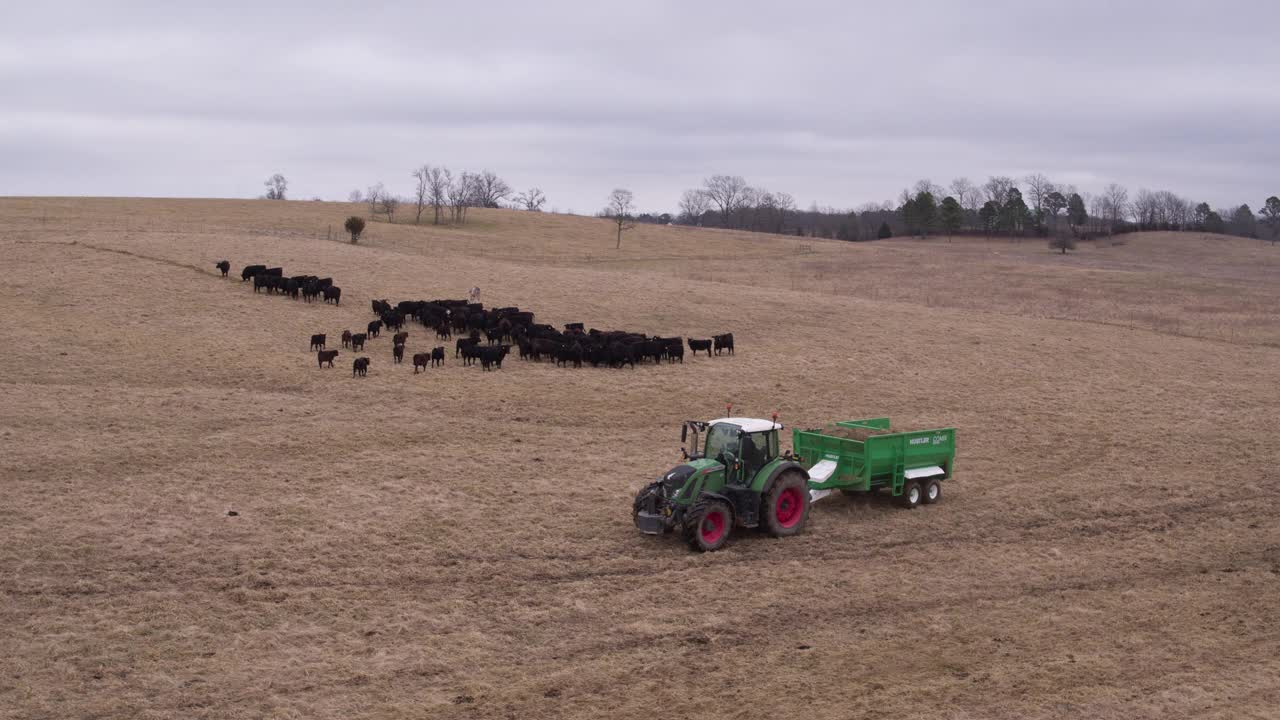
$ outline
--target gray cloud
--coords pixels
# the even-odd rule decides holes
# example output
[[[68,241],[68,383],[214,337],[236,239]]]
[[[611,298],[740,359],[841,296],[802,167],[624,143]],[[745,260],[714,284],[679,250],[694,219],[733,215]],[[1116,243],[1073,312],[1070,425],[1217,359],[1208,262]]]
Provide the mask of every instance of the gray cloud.
[[[1111,181],[1173,191],[1217,204],[1258,201],[1275,192],[1280,98],[1273,81],[1280,64],[1267,2],[988,2],[977,8],[958,3],[902,0],[891,7],[855,3],[497,2],[450,7],[362,7],[348,3],[227,3],[183,9],[180,3],[52,3],[8,11],[0,36],[0,194],[253,196],[273,171],[289,176],[293,196],[339,198],[377,180],[407,194],[410,169],[424,162],[497,171],[518,187],[541,185],[556,208],[593,212],[614,186],[631,187],[644,208],[672,209],[680,191],[713,172],[733,173],[820,205],[843,207],[887,199],[915,180],[1037,172],[1093,190]]]

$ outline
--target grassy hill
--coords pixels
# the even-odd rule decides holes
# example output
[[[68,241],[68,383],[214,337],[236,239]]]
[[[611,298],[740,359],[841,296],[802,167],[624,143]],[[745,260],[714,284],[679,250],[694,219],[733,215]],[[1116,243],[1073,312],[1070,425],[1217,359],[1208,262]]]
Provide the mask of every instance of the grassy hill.
[[[1128,235],[1124,245],[1088,244],[1065,258],[1034,241],[939,239],[851,243],[647,225],[628,233],[618,251],[606,220],[478,210],[464,228],[372,223],[359,246],[341,240],[340,223],[362,205],[271,201],[0,198],[0,329],[9,347],[1,418],[0,623],[8,630],[0,664],[0,705],[21,717],[646,717],[662,711],[689,718],[907,716],[1156,718],[1265,716],[1279,703],[1280,531],[1280,440],[1267,430],[1280,403],[1280,322],[1275,321],[1280,251],[1256,241],[1175,234]],[[903,424],[959,428],[959,468],[940,505],[906,512],[885,501],[830,497],[816,505],[804,535],[779,542],[744,530],[722,553],[695,556],[674,540],[639,536],[629,518],[634,490],[679,460],[679,421],[720,416],[727,401],[747,416],[778,412],[789,427],[884,414]],[[345,351],[334,370],[317,370],[308,335],[363,328],[372,298],[460,297],[479,284],[486,305],[521,305],[545,321],[700,337],[734,331],[737,355],[621,370],[568,369],[511,360],[490,374],[453,360],[423,375],[392,364],[389,338],[370,343],[371,375],[353,380]],[[265,296],[212,268],[220,258],[330,276],[344,289],[341,307]],[[410,353],[437,344],[414,325]]]

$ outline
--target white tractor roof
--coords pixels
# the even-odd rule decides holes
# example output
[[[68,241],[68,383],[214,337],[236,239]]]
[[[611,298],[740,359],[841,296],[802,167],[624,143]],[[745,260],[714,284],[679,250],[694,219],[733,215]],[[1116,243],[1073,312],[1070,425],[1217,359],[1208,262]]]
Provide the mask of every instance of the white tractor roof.
[[[721,423],[728,423],[740,426],[747,433],[762,432],[784,428],[781,424],[769,420],[752,418],[734,417],[722,418],[710,421],[708,425],[713,425]]]

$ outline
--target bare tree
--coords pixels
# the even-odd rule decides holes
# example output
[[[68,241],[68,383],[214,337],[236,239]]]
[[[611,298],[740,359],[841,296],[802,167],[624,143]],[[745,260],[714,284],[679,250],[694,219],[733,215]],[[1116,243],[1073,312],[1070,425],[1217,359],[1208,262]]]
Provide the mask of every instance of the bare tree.
[[[1107,221],[1107,234],[1112,235],[1115,227],[1124,216],[1128,209],[1128,190],[1117,183],[1111,183],[1103,191],[1105,214]]]
[[[748,186],[744,189],[738,205],[738,210],[736,214],[738,218],[736,225],[745,229],[756,230],[761,210],[768,193],[762,189]]]
[[[538,188],[534,187],[525,192],[520,194],[515,197],[515,202],[522,206],[525,210],[535,212],[541,212],[542,207],[546,201],[545,194]]]
[[[1040,173],[1034,173],[1023,178],[1028,188],[1028,194],[1032,202],[1032,208],[1037,218],[1041,216],[1044,210],[1044,200],[1056,189],[1053,183],[1044,175]]]
[[[724,227],[731,227],[731,220],[734,213],[740,208],[744,196],[749,188],[744,178],[739,176],[716,175],[704,180],[704,191],[709,199],[719,210]]]
[[[464,171],[457,178],[450,181],[447,190],[448,201],[452,212],[452,222],[456,224],[465,224],[466,210],[476,197],[475,186],[476,178],[474,174]]]
[[[448,189],[452,182],[451,173],[446,169],[438,167],[429,168],[427,180],[429,202],[433,208],[433,224],[439,225],[443,206],[447,205]]]
[[[976,214],[983,202],[982,189],[966,177],[960,177],[952,181],[951,186],[952,193],[963,209]]]
[[[501,202],[511,196],[512,190],[509,185],[493,172],[486,169],[473,177],[472,189],[475,205],[486,208],[501,208]]]
[[[991,176],[983,186],[983,190],[985,194],[985,199],[995,203],[999,206],[1003,206],[1009,197],[1010,191],[1016,188],[1016,184],[1013,179],[1006,176]]]
[[[1100,229],[1099,224],[1103,219],[1107,217],[1107,198],[1103,193],[1096,195],[1091,195],[1087,198],[1089,209],[1089,215],[1094,219],[1093,225],[1096,230]]]
[[[381,201],[382,211],[386,214],[388,223],[394,223],[394,216],[396,211],[399,207],[401,202],[394,194],[388,193],[383,193]]]
[[[276,173],[264,181],[264,185],[267,189],[262,198],[270,200],[286,200],[287,180],[282,174]]]
[[[378,211],[381,206],[382,199],[386,192],[385,188],[382,182],[378,183],[367,188],[365,195],[365,200],[368,204],[370,217],[375,218]]]
[[[776,232],[780,234],[784,232],[787,215],[795,211],[796,205],[793,196],[785,192],[773,192],[774,206],[777,216]]]
[[[430,167],[425,164],[410,174],[417,180],[414,197],[416,214],[415,215],[415,224],[420,224],[423,211],[429,200],[429,193]]]
[[[1134,222],[1142,229],[1153,229],[1158,225],[1159,201],[1156,194],[1144,188],[1140,188],[1135,195],[1130,208]]]
[[[609,198],[609,203],[605,210],[605,216],[611,218],[617,227],[617,240],[616,249],[620,249],[621,241],[623,232],[631,229],[635,226],[632,216],[634,211],[633,194],[630,190],[619,188],[613,190]]]
[[[914,187],[913,196],[917,196],[922,193],[928,193],[932,195],[936,198],[942,198],[945,194],[945,189],[939,185],[926,178],[917,181]]]
[[[364,200],[362,191],[358,189],[354,189],[349,193],[348,198],[348,202],[355,203],[360,203]]]
[[[679,206],[682,217],[687,224],[701,226],[703,216],[710,208],[711,200],[705,191],[700,189],[690,189],[684,191],[679,202]]]

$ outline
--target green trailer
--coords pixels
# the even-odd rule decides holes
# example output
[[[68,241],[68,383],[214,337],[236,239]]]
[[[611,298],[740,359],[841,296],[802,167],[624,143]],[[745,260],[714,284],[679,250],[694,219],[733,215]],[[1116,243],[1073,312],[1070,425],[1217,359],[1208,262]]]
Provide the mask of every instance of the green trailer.
[[[809,486],[812,499],[816,500],[837,489],[848,492],[873,492],[885,487],[908,508],[920,503],[932,504],[941,498],[941,482],[953,474],[955,455],[955,429],[949,428],[892,432],[889,417],[835,422],[835,427],[864,432],[866,439],[856,439],[815,430],[793,430],[793,452],[809,464]]]
[[[781,453],[778,435],[783,426],[774,420],[728,417],[708,422],[686,420],[682,432],[684,462],[640,490],[633,504],[633,521],[645,534],[664,534],[678,529],[693,548],[707,552],[722,547],[735,527],[760,528],[779,538],[799,533],[806,524],[810,505],[836,490],[852,493],[876,492],[886,488],[904,507],[936,503],[941,497],[941,483],[954,474],[955,430],[950,428],[892,433],[888,417],[836,422],[834,431],[793,430],[793,449]],[[866,436],[862,440],[843,436],[852,434]]]

